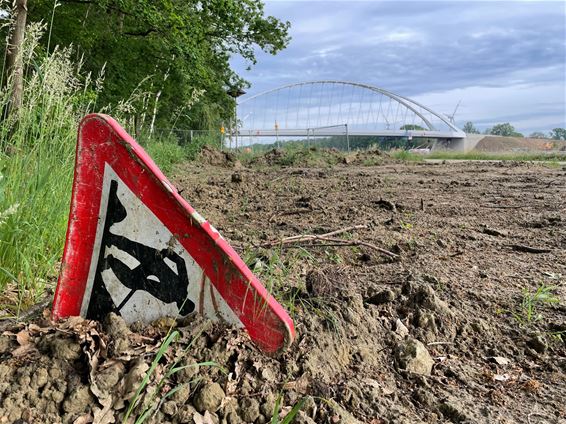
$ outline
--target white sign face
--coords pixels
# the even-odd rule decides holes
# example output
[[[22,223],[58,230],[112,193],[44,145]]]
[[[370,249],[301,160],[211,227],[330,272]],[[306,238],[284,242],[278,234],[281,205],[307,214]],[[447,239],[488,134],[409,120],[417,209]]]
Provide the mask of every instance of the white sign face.
[[[110,312],[117,312],[128,324],[137,321],[149,323],[160,317],[167,316],[178,317],[198,312],[210,319],[222,319],[239,327],[243,325],[202,270],[177,239],[139,198],[131,191],[106,162],[104,170],[102,193],[96,236],[91,264],[80,314],[93,319],[102,319]]]

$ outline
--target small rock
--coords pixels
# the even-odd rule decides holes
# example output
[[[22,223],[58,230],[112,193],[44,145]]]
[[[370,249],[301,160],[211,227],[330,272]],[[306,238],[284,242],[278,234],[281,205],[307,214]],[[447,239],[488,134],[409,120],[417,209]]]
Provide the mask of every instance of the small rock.
[[[506,358],[498,356],[494,356],[487,358],[491,361],[499,365],[504,366],[508,365],[510,362],[510,360]]]
[[[260,413],[259,402],[254,398],[245,398],[240,404],[240,416],[245,422],[252,423],[259,417]]]
[[[415,339],[410,338],[400,343],[397,348],[397,360],[399,368],[414,373],[424,375],[430,375],[434,362],[428,351],[422,343]]]
[[[203,412],[208,411],[212,412],[216,412],[219,408],[223,399],[224,399],[225,395],[224,391],[218,383],[208,383],[203,386],[194,398],[193,403],[198,412]]]
[[[448,247],[448,243],[442,239],[437,239],[436,243],[437,243],[438,246],[442,248],[446,248]]]

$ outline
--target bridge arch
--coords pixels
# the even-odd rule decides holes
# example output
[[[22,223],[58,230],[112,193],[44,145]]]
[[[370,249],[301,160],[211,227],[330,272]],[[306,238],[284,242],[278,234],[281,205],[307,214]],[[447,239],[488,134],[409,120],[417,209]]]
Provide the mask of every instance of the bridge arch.
[[[369,135],[447,138],[464,138],[465,134],[445,116],[409,98],[372,85],[354,82],[333,80],[320,80],[294,83],[268,90],[242,99],[238,102],[236,112],[239,135],[259,136],[282,135],[293,136],[342,134],[346,130],[351,135]]]

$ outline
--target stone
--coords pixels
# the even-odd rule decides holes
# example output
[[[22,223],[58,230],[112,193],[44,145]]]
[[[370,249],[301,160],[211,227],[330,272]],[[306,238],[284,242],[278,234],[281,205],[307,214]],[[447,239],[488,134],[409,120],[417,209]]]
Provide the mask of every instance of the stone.
[[[412,373],[424,375],[430,375],[434,362],[425,346],[419,341],[413,338],[409,338],[398,344],[396,355],[397,362],[399,369],[405,370]]]
[[[225,396],[224,391],[218,383],[209,383],[204,385],[199,391],[195,397],[193,403],[196,409],[201,413],[206,411],[215,412],[218,410]]]

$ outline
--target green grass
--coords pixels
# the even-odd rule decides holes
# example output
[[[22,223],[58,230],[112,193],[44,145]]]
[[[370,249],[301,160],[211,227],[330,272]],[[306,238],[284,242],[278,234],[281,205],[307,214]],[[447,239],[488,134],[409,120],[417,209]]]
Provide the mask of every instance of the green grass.
[[[520,305],[512,314],[516,321],[523,326],[535,323],[543,319],[543,317],[540,311],[540,307],[544,305],[560,303],[560,299],[554,294],[555,287],[546,285],[543,283],[533,292],[525,287],[523,290],[522,295],[522,300]]]
[[[420,162],[424,160],[425,156],[418,154],[413,153],[408,151],[409,150],[393,150],[390,152],[390,156],[395,159],[410,162]],[[425,157],[428,158],[428,156]]]
[[[17,113],[7,114],[10,101],[10,79],[0,90],[0,110],[2,123],[0,133],[0,317],[19,315],[20,310],[37,302],[46,289],[54,287],[64,244],[69,211],[78,123],[88,113],[97,109],[96,102],[98,91],[103,83],[101,77],[93,81],[90,76],[81,74],[80,65],[73,62],[71,49],[56,49],[47,57],[37,46],[43,30],[42,25],[32,24],[27,27],[25,44],[26,70],[22,107]],[[174,164],[185,159],[194,159],[204,144],[212,143],[211,137],[199,136],[188,145],[180,146],[173,137],[157,139],[145,144],[145,148],[164,172],[170,172]],[[119,121],[127,122],[118,109],[104,109]]]
[[[0,269],[0,308],[16,315],[20,308],[32,304],[48,285],[53,285],[64,241],[70,199],[77,125],[81,117],[89,111],[96,94],[89,86],[89,80],[80,84],[77,67],[70,61],[70,50],[56,50],[52,55],[46,58],[28,74],[25,84],[23,105],[17,116],[13,115],[4,118],[0,131]],[[0,110],[5,111],[10,99],[8,90],[3,88],[0,92]],[[33,35],[27,42],[34,43],[33,28],[27,31]]]

